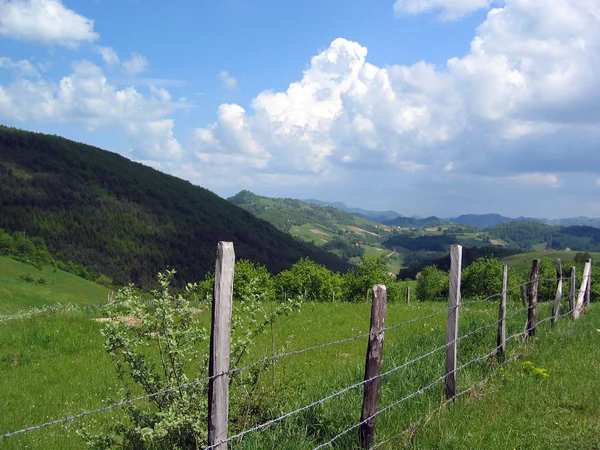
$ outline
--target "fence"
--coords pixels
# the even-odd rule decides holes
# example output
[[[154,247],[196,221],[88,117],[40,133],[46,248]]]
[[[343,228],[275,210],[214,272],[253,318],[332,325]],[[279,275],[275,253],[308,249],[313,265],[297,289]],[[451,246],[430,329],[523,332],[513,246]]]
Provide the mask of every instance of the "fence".
[[[458,378],[460,371],[471,365],[496,357],[502,364],[513,360],[506,357],[507,343],[521,337],[531,342],[540,324],[549,320],[553,326],[560,317],[570,316],[574,320],[579,319],[590,305],[591,279],[591,259],[586,262],[578,290],[575,266],[571,268],[567,312],[560,314],[560,305],[563,300],[563,275],[561,261],[557,260],[557,287],[550,317],[538,321],[538,285],[542,281],[539,277],[539,260],[533,260],[530,281],[508,289],[508,267],[504,266],[501,292],[483,299],[461,301],[461,273],[462,247],[457,245],[451,247],[449,307],[386,327],[387,293],[385,285],[375,285],[372,290],[373,295],[369,333],[345,338],[294,351],[274,354],[243,367],[231,369],[229,365],[234,266],[235,257],[232,243],[220,242],[217,250],[210,344],[209,375],[182,385],[130,399],[1,435],[1,439],[37,430],[170,393],[199,384],[208,383],[208,445],[204,450],[215,449],[224,450],[230,442],[260,431],[358,388],[363,388],[363,398],[359,421],[350,426],[327,441],[316,446],[314,450],[328,447],[350,432],[358,430],[357,441],[362,448],[373,449],[386,445],[401,435],[376,443],[376,420],[379,415],[430,390],[443,382],[446,401],[429,416],[421,419],[418,423],[425,423],[448,404],[476,388],[477,384],[457,393]],[[308,404],[233,435],[229,435],[229,378],[232,374],[280,359],[368,337],[364,379]],[[447,314],[446,343],[430,351],[381,373],[384,338],[388,331],[437,316]],[[445,371],[443,375],[424,386],[379,409],[380,383],[382,378],[422,361],[445,350]],[[488,302],[498,298],[498,320],[474,329],[459,337],[459,315],[462,306]],[[458,366],[458,343],[491,328],[497,328],[496,344],[493,349]],[[507,294],[513,290],[524,290],[527,295],[527,304],[515,312],[507,316]],[[527,311],[527,320],[524,330],[506,337],[508,320]]]

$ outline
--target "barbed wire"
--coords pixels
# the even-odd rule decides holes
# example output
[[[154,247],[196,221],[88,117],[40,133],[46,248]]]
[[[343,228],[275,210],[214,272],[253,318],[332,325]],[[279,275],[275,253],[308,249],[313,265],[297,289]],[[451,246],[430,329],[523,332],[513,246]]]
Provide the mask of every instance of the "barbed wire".
[[[496,353],[500,346],[498,346],[491,351],[479,357],[473,359],[467,362],[455,369],[440,377],[425,387],[413,392],[412,393],[381,409],[369,417],[353,425],[337,435],[329,441],[314,448],[313,450],[317,450],[322,448],[331,444],[341,437],[390,409],[402,403],[426,392],[444,380],[449,375],[458,372],[475,363],[491,357]],[[506,339],[506,342],[524,334],[522,331],[513,335]]]
[[[229,437],[225,440],[211,446],[205,448],[205,450],[209,450],[216,447],[220,444],[228,442],[242,437],[253,432],[259,431],[269,426],[282,421],[292,416],[330,400],[365,384],[405,368],[415,363],[425,359],[434,354],[447,348],[448,345],[468,338],[482,330],[496,325],[501,321],[499,320],[491,324],[485,325],[469,332],[453,341],[440,346],[429,352],[402,364],[378,375],[354,384],[321,399],[278,417]],[[506,318],[507,320],[517,314],[529,307],[525,307],[514,313]],[[517,333],[520,335],[524,333]]]
[[[412,427],[417,427],[423,424],[427,424],[432,418],[443,410],[448,404],[453,403],[455,399],[464,395],[487,383],[496,373],[492,373],[481,381],[470,387],[456,394],[453,398],[445,400],[439,407],[431,411],[429,415],[410,425]],[[401,436],[407,433],[410,429],[406,429],[401,432],[371,447],[371,450],[375,450],[397,439]],[[505,366],[516,359],[520,358],[521,354],[516,354],[501,363],[501,366]]]
[[[340,433],[327,442],[316,447],[312,450],[317,450],[330,445],[338,439],[346,434],[371,420],[379,415],[392,408],[412,398],[422,394],[431,389],[436,385],[445,380],[448,375],[459,372],[461,370],[475,363],[491,357],[499,350],[501,346],[498,346],[486,354],[471,360],[457,368],[440,377],[425,387],[416,391],[381,409],[369,417],[353,425]],[[526,332],[518,332],[505,339],[505,343],[506,343],[518,337],[526,334]],[[538,325],[551,319],[552,317],[540,321],[536,324]],[[570,314],[570,310],[569,312],[556,316],[558,317],[562,317]]]
[[[248,370],[258,365],[289,356],[298,355],[314,350],[352,341],[370,336],[371,332],[360,335],[322,344],[295,351],[273,355],[254,362],[246,366],[229,370],[215,375],[194,380],[176,387],[169,388],[116,403],[99,408],[82,412],[44,423],[0,435],[1,439],[71,421],[92,414],[104,412],[139,401],[170,393],[178,390],[203,383],[224,375],[231,375],[244,370]],[[252,432],[261,430],[277,422],[336,397],[376,379],[407,367],[432,355],[446,348],[448,343],[429,352],[379,375],[355,384],[313,403],[235,435],[228,438],[226,442],[243,436]],[[434,317],[447,311],[451,308],[443,308],[433,313],[404,321],[376,332],[377,334],[426,319]],[[457,342],[467,338],[484,329],[492,327],[499,323],[501,319],[491,324],[485,325],[469,332],[455,340]],[[499,293],[480,300],[462,303],[467,304],[482,303],[503,293]],[[527,306],[504,318],[507,320],[531,306]],[[511,288],[508,292],[530,283],[530,281]],[[538,322],[539,324],[551,319],[551,317]],[[559,317],[570,314],[570,312],[556,317]],[[453,308],[457,308],[462,305],[458,305]],[[214,447],[207,447],[207,450]]]

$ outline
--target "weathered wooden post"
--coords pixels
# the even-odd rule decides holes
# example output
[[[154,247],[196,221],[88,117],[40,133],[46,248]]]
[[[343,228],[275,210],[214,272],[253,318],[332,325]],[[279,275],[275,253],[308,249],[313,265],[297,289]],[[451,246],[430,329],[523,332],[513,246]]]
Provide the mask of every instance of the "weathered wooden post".
[[[589,307],[591,300],[591,285],[593,269],[593,260],[588,258],[587,262],[589,263],[590,267],[588,279],[586,292],[585,307]]]
[[[360,444],[363,449],[370,449],[374,442],[376,417],[366,420],[375,414],[378,409],[380,378],[384,338],[385,318],[387,306],[387,291],[385,286],[377,284],[373,288],[373,299],[371,311],[370,328],[370,333],[366,356],[365,373],[364,381],[369,380],[364,385],[363,403],[360,422],[367,421],[360,425],[359,434]]]
[[[553,308],[553,312],[551,322],[553,326],[558,318],[560,303],[561,299],[562,301],[563,287],[562,266],[560,257],[556,261],[557,285],[557,289],[554,303]]]
[[[591,267],[591,263],[589,259],[585,264],[582,279],[575,306],[573,316],[574,319],[579,319],[581,315],[583,309],[587,286],[590,277]]]
[[[540,259],[534,259],[532,264],[531,275],[530,277],[531,285],[529,300],[528,315],[527,325],[526,327],[528,338],[531,338],[535,336],[537,317],[538,288],[539,280],[539,267]]]
[[[461,299],[461,276],[462,254],[462,246],[458,245],[452,245],[450,250],[451,264],[449,280],[449,297],[446,341],[445,394],[447,398],[455,399],[457,384],[457,348],[458,330],[459,310]]]
[[[504,265],[503,269],[502,292],[499,309],[498,329],[497,336],[497,352],[498,356],[504,360],[506,357],[506,313],[507,295],[508,273],[508,266]]]
[[[410,285],[407,285],[407,304],[410,304],[411,302],[411,289]]]
[[[569,307],[571,318],[574,318],[574,314],[576,299],[576,266],[571,266],[570,283]]]
[[[230,336],[235,258],[233,243],[229,242],[218,242],[215,273],[215,279],[213,295],[212,322],[210,342],[209,373],[210,379],[208,389],[208,444],[219,450],[227,450],[226,440],[228,435],[228,406],[229,402],[228,391],[228,375],[230,360]]]

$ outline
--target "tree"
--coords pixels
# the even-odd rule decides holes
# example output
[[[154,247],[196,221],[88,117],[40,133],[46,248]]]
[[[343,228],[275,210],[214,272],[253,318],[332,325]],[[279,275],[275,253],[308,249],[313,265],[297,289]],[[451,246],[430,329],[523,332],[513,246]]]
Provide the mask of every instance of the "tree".
[[[283,300],[287,298],[301,297],[306,301],[315,301],[319,302],[337,300],[341,300],[341,279],[339,274],[332,272],[324,266],[316,263],[307,258],[304,258],[300,260],[289,269],[280,273],[275,277],[274,286],[275,296],[277,300]]]
[[[502,280],[503,266],[500,261],[494,258],[483,257],[478,259],[470,265],[463,271],[461,287],[463,298],[478,298],[482,299],[502,292]]]
[[[589,259],[591,259],[591,254],[588,252],[577,252],[573,260],[575,264],[579,266],[583,266],[587,261]]]
[[[438,269],[434,266],[427,266],[419,275],[417,282],[417,286],[415,294],[418,301],[447,301],[449,293],[449,277],[447,273]]]
[[[365,257],[358,266],[355,267],[343,276],[343,290],[344,300],[352,302],[363,301],[366,297],[368,290],[372,288],[375,284],[382,284],[387,285],[393,283],[394,278],[387,273],[387,268],[385,264],[385,257],[382,255],[378,257]]]

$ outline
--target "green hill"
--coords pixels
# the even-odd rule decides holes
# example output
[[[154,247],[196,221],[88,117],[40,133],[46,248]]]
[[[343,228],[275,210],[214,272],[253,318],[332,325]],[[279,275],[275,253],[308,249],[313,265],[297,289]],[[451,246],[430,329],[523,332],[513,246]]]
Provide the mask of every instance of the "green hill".
[[[129,160],[117,154],[55,136],[27,132],[0,126],[0,227],[10,232],[23,231],[29,235],[43,238],[54,257],[83,265],[93,272],[108,275],[116,284],[124,284],[131,281],[141,286],[147,285],[157,272],[168,266],[177,268],[180,280],[200,279],[207,271],[214,270],[214,254],[218,240],[234,241],[237,258],[247,258],[265,265],[273,272],[282,271],[305,255],[335,270],[345,270],[349,265],[334,255],[298,241],[206,189]]]
[[[532,260],[546,258],[554,260],[558,258],[561,259],[564,270],[568,270],[569,266],[575,265],[574,260],[577,252],[573,251],[538,251],[534,252],[520,253],[502,258],[506,264],[518,270],[530,270],[531,266]],[[590,256],[596,264],[600,262],[600,252],[589,252]]]
[[[355,263],[357,257],[386,255],[390,271],[397,273],[402,263],[402,257],[392,249],[386,247],[382,244],[389,236],[392,231],[390,227],[370,221],[362,217],[345,212],[331,206],[313,204],[290,198],[273,198],[260,196],[245,190],[228,199],[258,217],[271,223],[280,230],[288,233],[301,240],[312,243],[340,257]]]
[[[69,273],[47,267],[40,270],[30,265],[5,256],[0,256],[0,322],[2,317],[34,308],[41,308],[59,303],[77,305],[97,305],[106,300],[110,291],[106,288]]]
[[[568,248],[572,250],[581,251],[600,251],[600,229],[588,226],[573,226],[565,227],[548,225],[533,221],[515,221],[500,224],[486,229],[487,233],[496,238],[507,242],[509,246],[529,251],[534,250],[544,250],[548,249],[557,250],[564,250]]]

